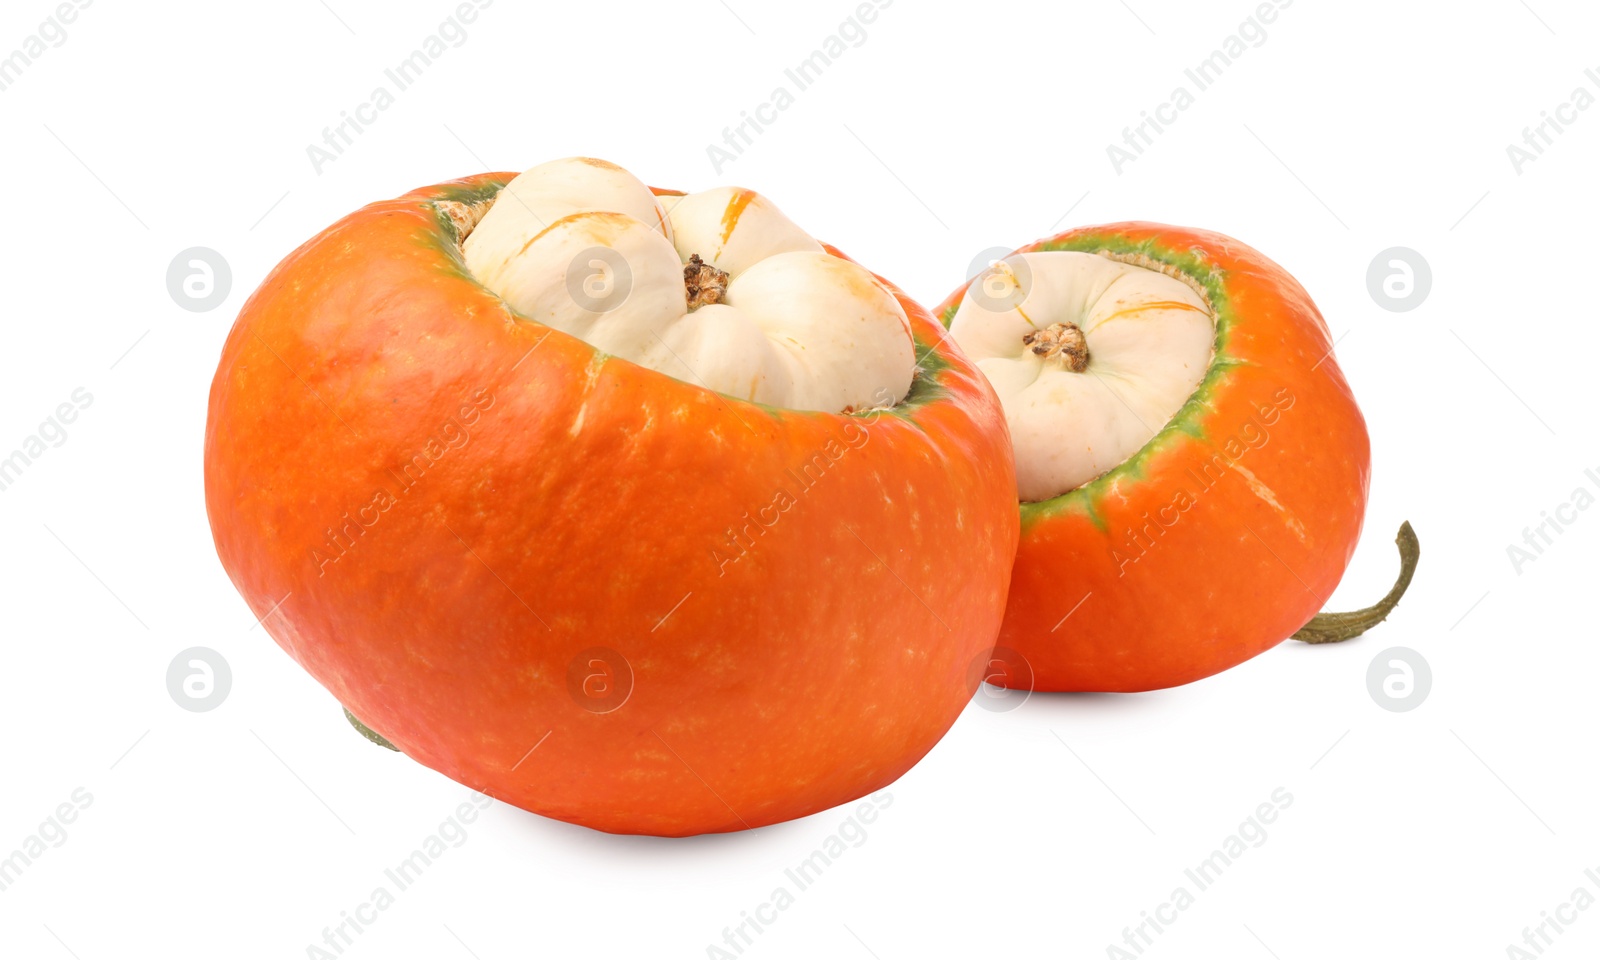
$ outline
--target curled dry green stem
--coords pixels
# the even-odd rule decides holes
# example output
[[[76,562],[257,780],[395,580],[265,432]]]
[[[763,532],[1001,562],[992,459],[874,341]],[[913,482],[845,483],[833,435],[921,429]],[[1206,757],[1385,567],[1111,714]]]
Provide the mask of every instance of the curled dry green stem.
[[[352,714],[348,709],[344,709],[344,715],[349,722],[360,734],[373,743],[393,751],[399,752],[395,746],[379,734],[370,729]]]
[[[1359,635],[1380,623],[1391,613],[1411,583],[1420,554],[1419,542],[1409,522],[1403,522],[1395,539],[1401,558],[1401,570],[1397,580],[1387,595],[1374,605],[1360,610],[1342,613],[1320,613],[1293,635],[1293,639],[1314,644],[1340,642]]]

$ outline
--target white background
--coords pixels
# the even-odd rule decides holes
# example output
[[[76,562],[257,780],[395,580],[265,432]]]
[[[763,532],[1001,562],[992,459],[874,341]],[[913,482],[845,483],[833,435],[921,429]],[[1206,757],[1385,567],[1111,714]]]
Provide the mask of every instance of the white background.
[[[19,957],[302,957],[468,796],[466,788],[356,737],[332,700],[257,627],[216,561],[203,508],[201,449],[208,387],[228,325],[249,292],[287,251],[356,206],[442,179],[582,153],[615,160],[654,184],[695,190],[730,182],[761,189],[797,221],[932,305],[956,285],[979,250],[1015,246],[1072,225],[1138,218],[1209,227],[1242,238],[1287,266],[1318,299],[1372,431],[1374,472],[1366,535],[1333,605],[1363,606],[1394,577],[1393,528],[1409,517],[1423,540],[1422,571],[1397,615],[1368,637],[1336,647],[1282,646],[1226,674],[1176,690],[1133,696],[1036,696],[1011,713],[971,708],[926,760],[890,788],[892,807],[743,953],[748,958],[1102,957],[1280,786],[1293,804],[1144,954],[1170,958],[1502,957],[1598,867],[1594,590],[1600,510],[1587,510],[1536,560],[1515,568],[1506,550],[1600,471],[1594,416],[1597,312],[1592,273],[1600,108],[1590,108],[1519,174],[1505,151],[1600,68],[1600,10],[1574,2],[1296,2],[1133,163],[1116,172],[1106,152],[1254,11],[1254,2],[895,3],[734,162],[715,172],[706,150],[849,17],[854,3],[520,4],[499,0],[334,162],[317,172],[305,152],[451,14],[453,2],[110,3],[101,0],[0,94],[11,227],[0,235],[5,333],[0,353],[0,455],[11,451],[80,386],[94,403],[0,498],[4,643],[0,857],[19,845],[80,786],[93,803],[0,897],[0,954]],[[677,841],[607,836],[496,805],[343,954],[357,958],[702,957],[847,818],[843,809],[751,833]],[[174,254],[198,244],[222,252],[234,271],[232,295],[208,314],[179,309],[164,284]],[[1388,646],[1412,647],[1432,664],[1432,695],[1413,712],[1390,713],[1368,696],[1367,665]],[[213,647],[232,664],[232,695],[208,714],[179,709],[164,680],[177,651]],[[1374,255],[1400,244],[1432,264],[1432,294],[1411,312],[1380,310],[1365,282]],[[25,42],[55,7],[45,0],[13,0],[0,9],[0,58]],[[1546,948],[1546,957],[1591,957],[1600,946],[1600,909],[1589,908]]]

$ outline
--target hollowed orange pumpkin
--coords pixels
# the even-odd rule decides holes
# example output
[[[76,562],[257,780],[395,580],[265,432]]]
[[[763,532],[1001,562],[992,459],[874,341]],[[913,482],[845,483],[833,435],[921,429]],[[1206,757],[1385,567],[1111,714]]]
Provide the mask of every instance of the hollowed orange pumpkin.
[[[939,740],[971,696],[974,663],[991,646],[1003,611],[1018,531],[1009,441],[996,395],[924,309],[885,283],[908,319],[919,368],[908,395],[890,407],[860,412],[799,412],[744,402],[599,352],[581,340],[519,316],[466,270],[461,242],[512,176],[492,173],[422,189],[353,213],[290,254],[248,301],[226,343],[212,388],[205,447],[207,506],[219,555],[236,586],[276,641],[370,729],[415,760],[512,805],[606,831],[680,835],[758,827],[846,802],[894,781]]]

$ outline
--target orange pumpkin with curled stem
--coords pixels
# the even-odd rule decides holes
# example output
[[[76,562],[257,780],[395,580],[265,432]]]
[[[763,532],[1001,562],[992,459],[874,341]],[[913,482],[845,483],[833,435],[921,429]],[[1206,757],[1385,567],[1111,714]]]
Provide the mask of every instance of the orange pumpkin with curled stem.
[[[1316,616],[1340,580],[1360,535],[1369,481],[1369,443],[1364,418],[1335,360],[1329,330],[1307,292],[1282,268],[1246,244],[1214,232],[1137,222],[1078,228],[1021,248],[962,286],[935,312],[1000,393],[1015,445],[1022,537],[991,683],[1050,691],[1141,691],[1188,683],[1232,667],[1293,635],[1312,643],[1353,637],[1386,617],[1408,585],[1416,562],[1416,540],[1408,525],[1401,529],[1402,576],[1388,598],[1363,612]]]

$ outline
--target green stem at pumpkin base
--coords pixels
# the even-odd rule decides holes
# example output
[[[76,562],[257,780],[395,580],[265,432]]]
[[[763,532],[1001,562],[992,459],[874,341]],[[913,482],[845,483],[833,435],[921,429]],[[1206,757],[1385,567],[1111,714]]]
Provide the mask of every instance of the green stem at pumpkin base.
[[[346,708],[344,714],[349,723],[363,736],[373,743],[398,753],[399,749],[383,737],[369,728],[357,718]]]
[[[1393,610],[1410,585],[1420,556],[1420,544],[1409,522],[1404,522],[1400,528],[1395,540],[1402,560],[1400,574],[1392,589],[1377,604],[1360,610],[1342,613],[1320,613],[1293,635],[1293,639],[1313,644],[1341,642],[1360,635],[1383,621]]]

